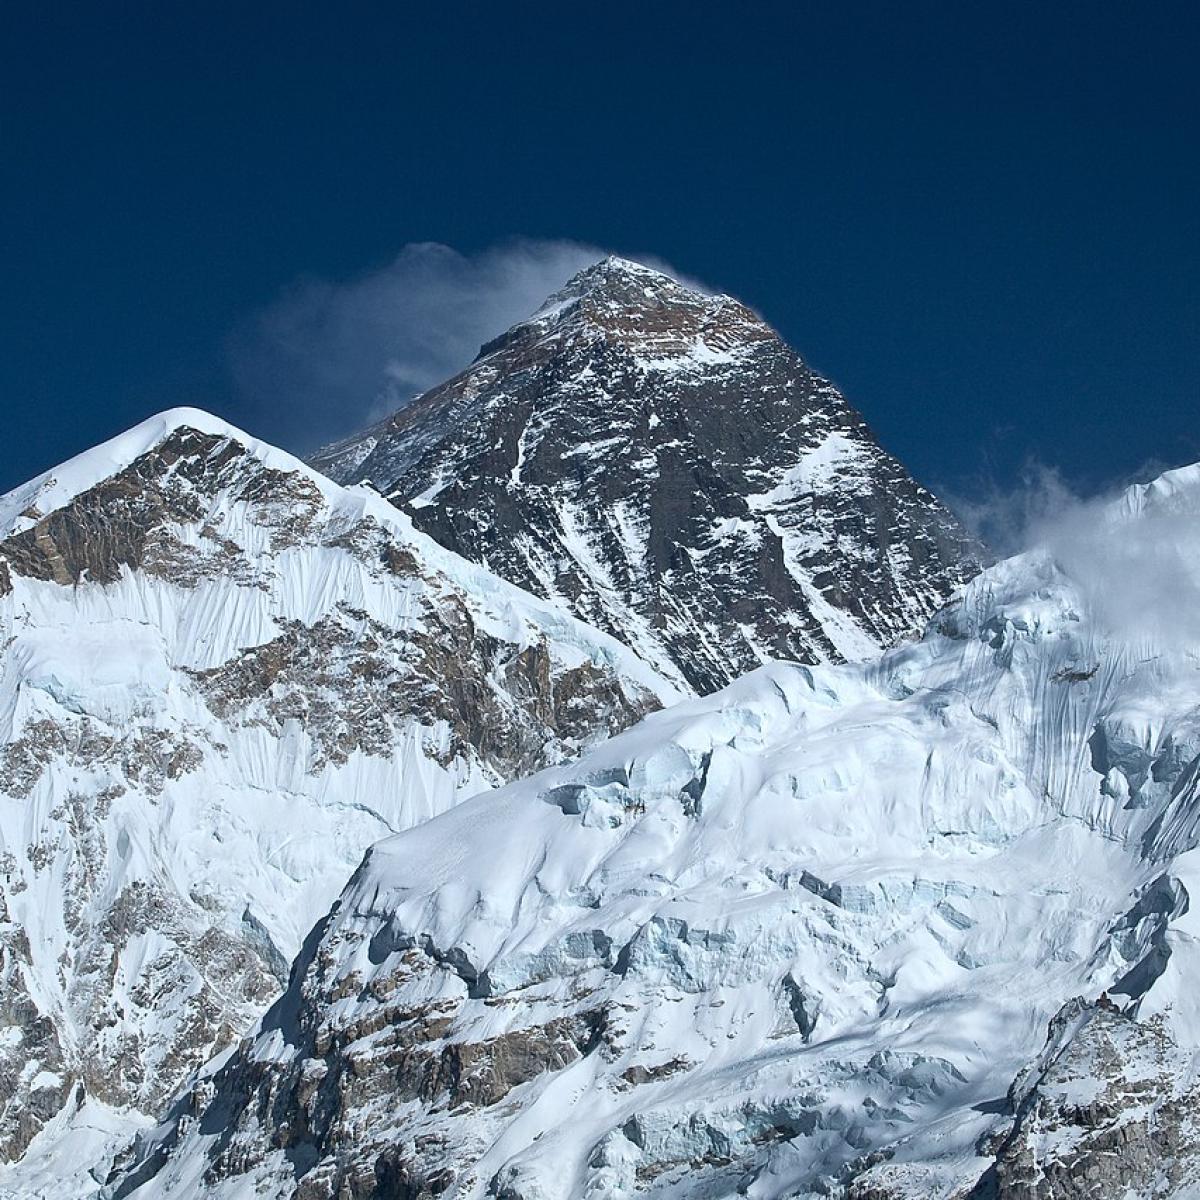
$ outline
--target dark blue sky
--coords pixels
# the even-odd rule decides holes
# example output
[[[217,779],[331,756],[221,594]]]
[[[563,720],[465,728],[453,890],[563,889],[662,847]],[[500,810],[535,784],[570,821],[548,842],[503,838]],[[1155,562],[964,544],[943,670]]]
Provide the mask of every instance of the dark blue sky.
[[[1195,4],[1049,4],[479,4],[28,4],[6,8],[2,69],[4,326],[0,487],[7,487],[164,406],[197,403],[303,452],[309,431],[289,424],[287,394],[246,396],[233,381],[230,344],[301,275],[342,281],[387,264],[406,243],[440,241],[470,256],[514,237],[571,240],[658,257],[756,306],[861,408],[887,444],[925,481],[968,495],[989,477],[1006,486],[1032,456],[1087,491],[1144,468],[1200,459],[1200,21]]]

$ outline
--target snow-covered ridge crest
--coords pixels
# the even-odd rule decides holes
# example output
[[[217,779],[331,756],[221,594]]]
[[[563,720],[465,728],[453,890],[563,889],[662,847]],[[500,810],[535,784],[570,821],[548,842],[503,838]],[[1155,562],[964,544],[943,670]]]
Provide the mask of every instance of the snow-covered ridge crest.
[[[721,304],[738,304],[731,296],[713,294],[695,284],[683,281],[665,271],[620,256],[610,255],[581,271],[554,293],[523,323],[542,324],[561,317],[573,304],[586,298],[597,298],[603,305],[630,304],[694,303],[708,299]]]
[[[221,1197],[300,1184],[319,1194],[384,1194],[397,1183],[459,1200],[590,1200],[617,1195],[675,1200],[721,1196],[964,1199],[987,1177],[1000,1200],[1063,1197],[1068,1177],[1096,1180],[1095,1194],[1149,1198],[1191,1176],[1200,1154],[1191,1070],[1200,1049],[1200,947],[1190,889],[1200,877],[1200,641],[1188,630],[1138,632],[1112,616],[1100,590],[1048,545],[985,570],[933,619],[923,639],[861,666],[767,665],[716,694],[657,713],[573,763],[556,767],[376,845],[297,960],[287,995],[248,1045],[218,1070],[145,1146],[141,1176],[127,1175],[129,1196]],[[1097,526],[1111,553],[1170,529],[1189,555],[1200,515],[1200,471],[1169,480],[1175,524],[1158,526],[1153,504],[1120,499]],[[258,1114],[284,1114],[288,1130],[303,1130],[304,1168],[296,1180],[297,1155]]]
[[[313,481],[329,499],[340,489],[301,460],[274,446],[253,437],[213,414],[194,407],[180,406],[157,413],[118,435],[81,453],[0,497],[0,537],[28,527],[38,521],[39,516],[21,514],[32,507],[43,518],[78,495],[125,468],[181,428],[190,428],[202,433],[234,440],[266,466],[286,472],[299,474]]]
[[[481,349],[478,363],[511,343],[584,336],[621,337],[636,351],[647,369],[703,370],[707,366],[733,363],[745,357],[754,343],[778,336],[750,308],[727,294],[712,294],[660,270],[617,256],[609,256],[578,273],[529,317]]]
[[[423,564],[450,577],[466,589],[481,596],[494,596],[500,606],[511,604],[536,611],[542,623],[557,634],[564,644],[576,644],[607,662],[616,663],[667,701],[677,698],[677,692],[614,639],[499,578],[476,563],[461,558],[415,528],[409,516],[393,506],[369,486],[337,484],[304,461],[202,409],[182,405],[154,415],[109,440],[80,454],[0,497],[0,538],[27,531],[90,489],[126,469],[181,429],[227,440],[267,469],[304,479],[330,508],[332,520],[348,524],[369,518],[411,545]]]

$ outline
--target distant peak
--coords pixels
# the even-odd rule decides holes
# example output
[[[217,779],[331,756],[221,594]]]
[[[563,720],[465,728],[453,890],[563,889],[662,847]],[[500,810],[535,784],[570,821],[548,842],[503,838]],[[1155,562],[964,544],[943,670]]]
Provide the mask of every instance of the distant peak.
[[[580,332],[630,344],[655,342],[657,356],[686,354],[715,322],[726,327],[722,340],[726,350],[734,341],[757,342],[778,337],[755,312],[734,298],[684,283],[664,271],[621,256],[609,255],[578,272],[561,288],[550,296],[532,315],[481,347],[477,362],[507,348]]]
[[[671,310],[690,310],[697,313],[727,305],[742,306],[728,296],[714,295],[680,281],[664,271],[622,256],[610,255],[579,271],[560,289],[551,295],[530,318],[516,326],[515,330],[558,325],[576,318],[595,318],[620,312],[633,315],[639,312]],[[507,340],[507,335],[485,348],[485,352]]]
[[[686,287],[667,273],[630,259],[615,255],[610,255],[582,270],[572,277],[556,296],[621,293],[630,288],[666,289],[697,296],[701,294]]]
[[[663,274],[638,261],[619,255],[611,254],[606,256],[593,266],[597,266],[634,273]]]
[[[576,279],[591,274],[612,277],[633,277],[650,281],[671,283],[680,286],[676,280],[667,272],[652,267],[632,259],[616,255],[609,255],[598,262],[578,273]]]

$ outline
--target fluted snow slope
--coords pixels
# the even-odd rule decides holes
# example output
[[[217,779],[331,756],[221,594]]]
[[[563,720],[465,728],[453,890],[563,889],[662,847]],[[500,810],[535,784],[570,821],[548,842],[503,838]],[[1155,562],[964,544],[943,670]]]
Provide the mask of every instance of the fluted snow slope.
[[[89,1183],[65,1178],[73,1165],[93,1166],[109,1140],[158,1112],[194,1068],[238,1038],[281,988],[305,930],[322,914],[372,841],[448,809],[457,800],[570,756],[676,694],[620,644],[445,551],[376,494],[334,484],[297,460],[199,411],[165,413],[0,499],[0,1086],[0,1161],[25,1160],[0,1172],[0,1194],[71,1196]]]
[[[713,696],[659,712],[580,759],[461,806],[373,848],[296,960],[288,990],[250,1041],[192,1091],[105,1194],[122,1197],[433,1197],[559,1200],[608,1197],[1006,1197],[1195,1195],[1197,1141],[1191,1124],[1200,964],[1188,896],[1200,834],[1200,637],[1165,606],[1152,619],[1119,602],[1132,582],[1186,610],[1200,583],[1200,467],[1172,474],[1090,518],[1058,553],[1036,551],[990,568],[934,619],[923,640],[861,667],[766,666]]]

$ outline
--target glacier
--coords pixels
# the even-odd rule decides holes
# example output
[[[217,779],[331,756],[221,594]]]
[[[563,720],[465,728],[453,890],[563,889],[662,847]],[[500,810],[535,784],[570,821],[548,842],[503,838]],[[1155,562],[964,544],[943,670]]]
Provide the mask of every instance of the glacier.
[[[858,1200],[1200,1196],[1198,932],[1190,891],[1200,884],[1200,636],[1185,615],[1200,595],[1200,466],[1169,473],[1087,516],[1065,539],[990,566],[932,617],[921,640],[854,665],[767,664],[712,695],[671,705],[578,757],[453,808],[375,845],[299,951],[285,993],[238,1049],[210,1067],[110,1176],[104,1197],[241,1200],[252,1195],[549,1200],[841,1197]]]

